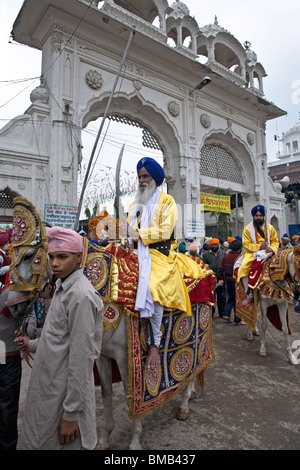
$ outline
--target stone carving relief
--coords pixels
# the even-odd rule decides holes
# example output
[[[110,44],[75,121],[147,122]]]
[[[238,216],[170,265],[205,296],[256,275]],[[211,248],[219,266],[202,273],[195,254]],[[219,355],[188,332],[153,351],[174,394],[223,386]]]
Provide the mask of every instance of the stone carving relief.
[[[140,91],[142,88],[142,83],[138,80],[134,80],[133,82],[133,86],[135,90]]]
[[[168,110],[170,114],[174,117],[176,117],[178,116],[180,112],[180,108],[178,103],[175,101],[170,101],[168,104]]]
[[[247,135],[247,140],[250,145],[253,145],[255,141],[254,134],[249,132]]]
[[[51,36],[52,52],[57,52],[57,53],[61,52],[61,48],[63,41],[63,35],[58,31],[53,31]]]
[[[206,114],[202,114],[200,117],[200,121],[202,126],[205,128],[209,128],[211,124],[211,118]]]
[[[86,73],[85,80],[86,82],[89,87],[97,90],[101,88],[103,81],[102,75],[98,72],[95,70],[90,70]]]

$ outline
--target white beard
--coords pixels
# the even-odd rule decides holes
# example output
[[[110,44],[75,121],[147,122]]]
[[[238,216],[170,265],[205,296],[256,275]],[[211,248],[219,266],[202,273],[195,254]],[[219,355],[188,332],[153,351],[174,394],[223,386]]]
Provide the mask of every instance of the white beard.
[[[149,183],[142,186],[140,184],[138,190],[136,194],[135,200],[139,207],[138,209],[142,214],[143,207],[146,203],[149,198],[156,188],[156,184],[154,180]]]

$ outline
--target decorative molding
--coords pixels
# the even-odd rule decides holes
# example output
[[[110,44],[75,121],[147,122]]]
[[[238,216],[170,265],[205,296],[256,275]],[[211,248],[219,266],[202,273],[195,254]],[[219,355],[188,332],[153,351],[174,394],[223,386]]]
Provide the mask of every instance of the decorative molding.
[[[174,117],[177,117],[180,113],[180,109],[179,104],[175,101],[170,101],[168,104],[168,110],[170,114]]]
[[[200,117],[200,121],[201,125],[205,128],[209,128],[211,124],[211,119],[208,114],[202,114]]]
[[[103,81],[102,75],[97,71],[95,70],[90,70],[86,73],[85,80],[86,82],[89,87],[96,90],[100,89],[102,87]]]
[[[138,80],[134,80],[133,82],[133,86],[136,91],[140,91],[142,88],[142,83]]]
[[[255,138],[253,133],[249,132],[247,135],[247,140],[250,145],[253,145],[255,141]]]
[[[51,35],[51,39],[52,49],[51,48],[52,53],[54,52],[58,52],[57,53],[61,52],[61,48],[63,41],[63,34],[56,30],[54,30]]]

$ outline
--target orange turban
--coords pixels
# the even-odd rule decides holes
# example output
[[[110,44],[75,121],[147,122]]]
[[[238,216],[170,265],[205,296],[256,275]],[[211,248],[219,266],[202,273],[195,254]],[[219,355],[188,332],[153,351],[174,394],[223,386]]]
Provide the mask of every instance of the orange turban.
[[[291,238],[294,240],[298,240],[299,239],[299,235],[295,235]]]
[[[209,245],[216,244],[218,244],[218,246],[220,242],[218,238],[213,238],[209,241]]]
[[[197,251],[198,249],[197,245],[193,243],[191,243],[188,248],[190,252],[191,251]]]
[[[227,239],[228,244],[229,243],[230,243],[235,240],[235,238],[229,237]]]

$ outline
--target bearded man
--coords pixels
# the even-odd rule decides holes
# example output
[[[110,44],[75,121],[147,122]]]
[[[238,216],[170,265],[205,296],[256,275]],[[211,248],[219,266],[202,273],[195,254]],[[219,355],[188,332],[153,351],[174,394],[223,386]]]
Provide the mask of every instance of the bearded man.
[[[180,263],[177,259],[177,255],[172,247],[174,241],[174,231],[178,216],[178,212],[176,203],[172,196],[160,191],[159,186],[164,182],[164,170],[154,159],[147,157],[140,160],[137,165],[137,170],[139,185],[135,201],[130,207],[127,221],[128,227],[129,242],[133,242],[133,247],[137,249],[139,268],[139,277],[135,308],[140,314],[141,318],[148,318],[150,334],[148,339],[149,351],[146,363],[147,368],[156,368],[160,363],[159,349],[161,334],[161,324],[164,307],[179,309],[191,315],[191,307],[189,295],[181,274]],[[190,269],[189,275],[199,278],[204,277],[203,270],[191,260],[182,269]]]
[[[255,263],[255,269],[257,272],[255,277],[256,279],[261,270],[261,261],[271,254],[273,253],[277,253],[279,247],[279,243],[276,230],[273,226],[265,221],[265,209],[263,205],[257,205],[251,209],[251,214],[253,218],[252,222],[243,229],[242,242],[245,249],[241,264],[238,270],[237,278],[237,282],[243,281],[247,298],[242,303],[243,305],[247,305],[253,302],[253,288],[256,286],[249,282],[249,273],[254,267],[254,261]],[[235,267],[239,267],[236,264]]]

